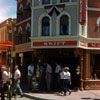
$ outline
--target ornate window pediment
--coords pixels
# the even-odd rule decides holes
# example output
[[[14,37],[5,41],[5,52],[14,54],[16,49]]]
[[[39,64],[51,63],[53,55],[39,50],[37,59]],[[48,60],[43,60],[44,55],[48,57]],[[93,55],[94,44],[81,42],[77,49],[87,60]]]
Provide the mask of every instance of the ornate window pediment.
[[[31,2],[32,4],[31,0],[27,0],[27,2],[24,8],[24,10],[31,10]]]

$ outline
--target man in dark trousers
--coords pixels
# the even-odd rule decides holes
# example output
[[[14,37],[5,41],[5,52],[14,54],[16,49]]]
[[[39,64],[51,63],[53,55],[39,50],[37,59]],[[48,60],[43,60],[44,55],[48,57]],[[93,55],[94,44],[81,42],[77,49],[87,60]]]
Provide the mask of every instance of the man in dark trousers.
[[[14,80],[14,94],[16,94],[17,88],[20,94],[22,98],[23,96],[23,92],[20,86],[20,83],[21,73],[18,66],[17,64],[15,67]]]

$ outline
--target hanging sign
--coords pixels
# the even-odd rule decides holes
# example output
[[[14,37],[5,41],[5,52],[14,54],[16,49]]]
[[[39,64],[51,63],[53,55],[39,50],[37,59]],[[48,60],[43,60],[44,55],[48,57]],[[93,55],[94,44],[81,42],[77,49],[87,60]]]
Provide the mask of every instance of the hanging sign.
[[[84,25],[86,21],[86,0],[79,0],[79,23],[82,25]]]

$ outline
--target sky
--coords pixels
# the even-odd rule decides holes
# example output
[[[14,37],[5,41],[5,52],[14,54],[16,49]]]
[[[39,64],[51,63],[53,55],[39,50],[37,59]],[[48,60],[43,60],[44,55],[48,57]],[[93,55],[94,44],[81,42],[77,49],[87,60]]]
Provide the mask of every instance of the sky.
[[[16,18],[16,11],[17,7],[16,0],[0,0],[0,22],[1,22],[9,18]]]

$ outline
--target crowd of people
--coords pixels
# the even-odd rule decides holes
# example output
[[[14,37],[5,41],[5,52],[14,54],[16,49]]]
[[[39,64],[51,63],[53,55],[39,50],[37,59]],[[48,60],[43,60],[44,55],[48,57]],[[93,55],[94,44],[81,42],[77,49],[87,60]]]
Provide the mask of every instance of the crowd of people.
[[[19,92],[21,97],[23,97],[23,92],[20,86],[20,83],[21,73],[19,69],[19,66],[17,65],[15,65],[14,70],[15,68],[14,77],[12,74],[10,70],[10,67],[2,66],[1,67],[1,85],[0,83],[1,87],[0,85],[1,95],[1,100],[5,100],[5,91],[8,91],[8,86],[10,80],[11,82],[13,78],[14,80],[14,81],[12,85],[12,90],[11,91],[13,96],[16,96],[17,92],[18,89]]]
[[[28,69],[28,89],[31,90],[32,90],[34,86],[33,87],[33,82],[36,81],[38,85],[35,86],[38,86],[39,90],[47,90],[48,92],[51,91],[52,88],[56,90],[57,91],[61,91],[59,92],[63,95],[66,95],[67,91],[68,92],[70,96],[71,92],[71,89],[70,91],[69,87],[71,84],[71,74],[69,70],[69,67],[63,67],[58,63],[55,64],[55,69],[53,69],[53,68],[50,64],[46,62],[47,63],[41,64],[39,64],[39,77],[37,78],[36,76],[34,63],[32,63],[29,65],[27,71]],[[9,81],[13,79],[12,92],[12,93],[15,97],[18,89],[19,92],[21,97],[23,97],[23,93],[24,94],[20,86],[21,73],[19,69],[19,66],[17,65],[15,65],[14,69],[15,69],[14,73],[11,73],[10,68],[11,67],[2,66],[1,69],[2,76],[1,81],[1,87],[0,85],[1,93],[1,100],[5,100],[5,95],[4,97],[5,92],[7,89],[7,88]],[[76,74],[75,75],[77,83],[75,86],[75,89],[78,90],[79,90],[80,86],[80,66],[76,66],[78,67],[75,70]]]
[[[70,91],[69,87],[71,84],[71,73],[69,71],[69,67],[63,67],[58,63],[54,64],[56,65],[53,73],[53,68],[50,64],[46,62],[47,63],[41,64],[39,64],[39,79],[37,80],[39,85],[39,88],[40,90],[44,90],[51,91],[52,88],[56,90],[56,91],[60,91],[62,93],[60,94],[66,95],[66,92],[69,92],[69,96],[71,93],[71,89]],[[31,63],[28,67],[28,89],[32,90],[33,86],[32,84],[33,80],[32,80],[35,75],[34,71],[35,69],[34,63]],[[80,87],[80,68],[79,65],[76,69],[76,77],[75,75],[78,84],[76,84],[75,89],[77,89],[77,91]]]

